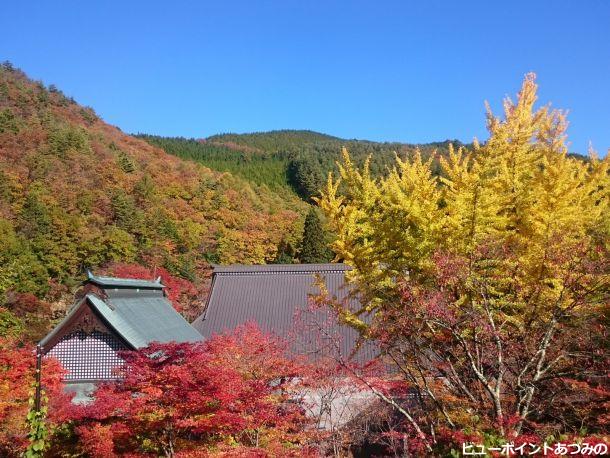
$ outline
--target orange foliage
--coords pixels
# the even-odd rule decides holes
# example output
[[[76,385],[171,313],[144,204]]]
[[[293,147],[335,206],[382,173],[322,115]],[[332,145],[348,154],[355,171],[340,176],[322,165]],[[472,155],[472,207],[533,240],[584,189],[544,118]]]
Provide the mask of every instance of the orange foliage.
[[[36,272],[37,284],[46,284],[50,277],[68,285],[86,269],[112,262],[139,263],[148,267],[161,266],[174,275],[192,279],[203,275],[211,262],[261,263],[275,259],[278,244],[293,233],[300,205],[226,173],[215,172],[199,164],[182,160],[106,124],[89,109],[83,108],[56,90],[30,80],[18,70],[0,66],[0,234],[5,224],[19,245],[12,253],[4,254],[0,251],[0,260],[9,265],[18,252],[32,254],[24,265]],[[0,279],[0,294],[25,283],[2,285]],[[46,292],[21,287],[42,297]],[[19,274],[11,271],[7,279]],[[20,258],[15,267],[24,263]]]

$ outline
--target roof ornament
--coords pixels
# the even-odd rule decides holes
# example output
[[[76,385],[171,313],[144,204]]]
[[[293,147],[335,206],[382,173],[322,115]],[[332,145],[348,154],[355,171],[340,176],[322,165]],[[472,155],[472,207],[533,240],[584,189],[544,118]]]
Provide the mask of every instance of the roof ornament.
[[[90,269],[87,269],[87,276],[88,280],[92,280],[94,277],[94,276]]]
[[[158,276],[156,280],[154,281],[159,284],[161,283],[161,276]]]

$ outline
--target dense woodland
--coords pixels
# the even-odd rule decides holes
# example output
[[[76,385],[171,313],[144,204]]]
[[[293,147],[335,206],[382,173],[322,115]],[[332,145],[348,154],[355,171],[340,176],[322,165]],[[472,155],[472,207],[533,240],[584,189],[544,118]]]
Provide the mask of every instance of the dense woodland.
[[[203,140],[126,135],[52,86],[33,81],[7,62],[0,71],[0,456],[75,457],[343,456],[359,452],[384,456],[460,456],[464,442],[492,446],[567,443],[579,448],[572,456],[590,456],[583,446],[604,447],[609,433],[610,387],[608,383],[610,299],[610,160],[572,158],[566,149],[566,113],[536,106],[535,76],[527,75],[516,101],[505,100],[503,117],[487,112],[489,139],[485,143],[409,145],[347,140],[307,131],[217,135]],[[384,358],[361,366],[342,355],[316,362],[285,353],[286,343],[249,325],[199,344],[159,344],[124,355],[128,364],[122,382],[101,386],[93,403],[76,407],[61,390],[62,369],[51,359],[45,361],[41,411],[32,409],[34,363],[33,346],[66,312],[87,269],[128,278],[162,278],[173,306],[190,320],[198,314],[212,263],[322,262],[339,259],[354,267],[348,276],[363,307],[356,311],[321,293],[309,307],[358,330],[363,341],[373,340]],[[323,415],[311,415],[305,393],[316,392],[329,410],[335,400],[366,392],[375,399],[355,418],[323,428]],[[318,330],[325,345],[338,344],[322,324]]]
[[[0,297],[3,303],[16,294],[30,293],[39,298],[55,301],[68,293],[89,268],[100,269],[116,262],[142,264],[152,268],[162,268],[173,275],[198,283],[205,277],[211,263],[261,263],[274,261],[281,243],[299,246],[307,205],[295,195],[274,193],[263,185],[172,156],[101,121],[91,109],[80,106],[56,89],[31,80],[8,63],[0,67],[0,232],[3,242],[0,248]]]
[[[440,172],[438,157],[446,155],[450,143],[460,146],[459,140],[419,145],[395,143],[379,143],[367,141],[347,140],[309,131],[298,131],[286,130],[281,131],[247,134],[229,134],[217,135],[204,139],[169,138],[147,135],[138,136],[170,153],[182,158],[197,161],[213,169],[232,173],[255,183],[267,185],[270,189],[286,191],[291,190],[306,200],[316,195],[323,186],[329,172],[335,171],[342,147],[349,149],[355,162],[361,165],[370,155],[370,169],[377,177],[393,165],[395,156],[411,157],[417,149],[426,157],[434,157],[435,171]]]

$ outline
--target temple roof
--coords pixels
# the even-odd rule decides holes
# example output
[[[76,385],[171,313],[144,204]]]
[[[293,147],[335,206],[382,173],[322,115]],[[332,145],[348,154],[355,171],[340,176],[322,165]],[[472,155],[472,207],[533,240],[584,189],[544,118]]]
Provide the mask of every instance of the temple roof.
[[[119,288],[134,288],[157,289],[162,289],[166,287],[161,282],[159,277],[155,281],[139,279],[133,279],[102,276],[95,276],[89,271],[87,271],[88,277],[86,283],[92,283],[102,287]]]
[[[330,263],[326,264],[294,264],[249,266],[245,265],[216,266],[213,273],[211,290],[205,310],[192,324],[205,338],[228,331],[238,326],[253,322],[264,331],[273,333],[290,342],[293,350],[301,354],[314,354],[330,341],[326,334],[334,335],[339,343],[342,356],[347,356],[356,350],[359,334],[353,328],[340,324],[327,308],[317,309],[310,307],[310,297],[321,293],[316,283],[316,276],[323,280],[328,293],[354,310],[361,308],[359,302],[350,290],[345,278],[345,272],[351,268],[343,264]],[[369,360],[376,351],[369,344],[355,352],[358,360]]]
[[[133,280],[89,275],[89,279],[85,283],[92,283],[103,288],[100,292],[90,292],[78,301],[64,319],[39,344],[43,346],[53,342],[68,329],[78,315],[82,307],[89,307],[93,312],[109,329],[113,331],[130,346],[135,349],[144,347],[153,342],[167,343],[172,341],[179,342],[193,342],[201,340],[202,336],[174,309],[163,293],[163,286],[159,281]]]

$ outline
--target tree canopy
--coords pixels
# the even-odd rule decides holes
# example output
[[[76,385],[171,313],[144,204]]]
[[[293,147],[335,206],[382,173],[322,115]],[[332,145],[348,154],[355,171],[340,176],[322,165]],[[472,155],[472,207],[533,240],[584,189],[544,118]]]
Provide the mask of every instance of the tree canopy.
[[[303,238],[299,258],[302,263],[323,263],[330,262],[334,256],[332,252],[328,247],[330,240],[330,235],[325,229],[316,208],[312,207],[306,217],[304,227]]]
[[[165,268],[170,274],[198,283],[206,276],[210,263],[262,263],[274,260],[282,240],[295,244],[300,238],[306,205],[294,195],[274,193],[266,186],[182,160],[103,122],[91,109],[80,106],[56,89],[31,80],[12,66],[5,64],[0,67],[0,239],[0,305],[13,293],[31,293],[40,298],[55,299],[82,279],[87,268],[96,268],[117,262]]]
[[[441,158],[442,178],[433,173],[432,162],[417,155],[408,161],[397,158],[395,166],[383,177],[372,176],[368,161],[359,169],[345,150],[337,179],[331,176],[319,201],[337,237],[333,244],[334,252],[355,268],[349,275],[363,301],[363,309],[355,311],[334,303],[347,322],[381,344],[406,380],[420,391],[432,413],[419,418],[407,415],[408,424],[433,447],[433,429],[444,428],[511,439],[525,431],[552,434],[577,433],[581,425],[575,410],[559,412],[555,405],[571,396],[586,398],[609,389],[599,371],[608,361],[607,345],[598,346],[607,338],[602,316],[607,316],[609,296],[610,184],[609,159],[584,161],[569,157],[565,144],[566,118],[563,111],[534,107],[537,89],[533,75],[527,75],[516,101],[505,99],[503,119],[488,110],[487,123],[490,137],[483,145],[475,141],[473,151],[451,149],[447,158]],[[604,431],[604,419],[588,422],[589,430]],[[372,324],[363,319],[372,314]]]

